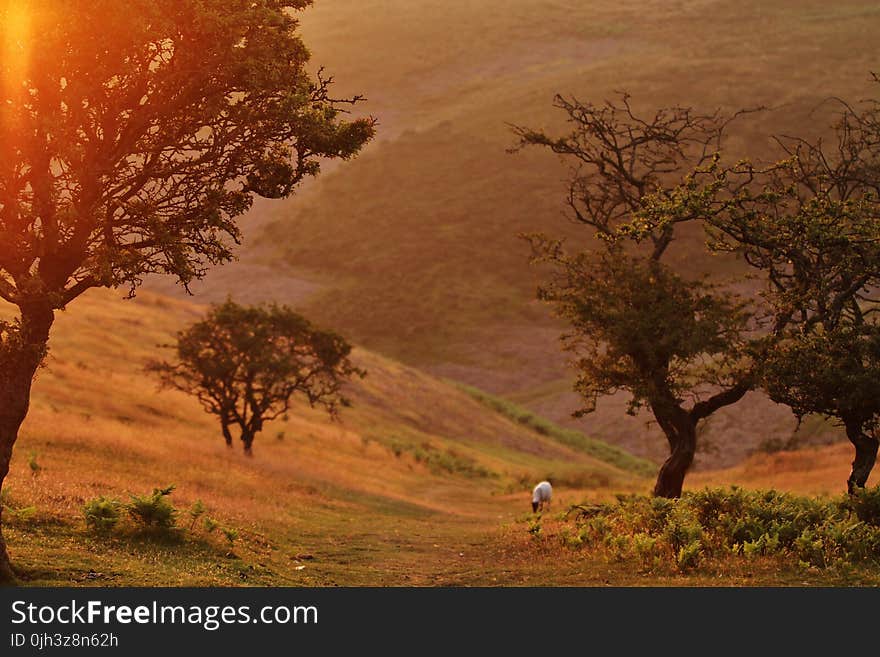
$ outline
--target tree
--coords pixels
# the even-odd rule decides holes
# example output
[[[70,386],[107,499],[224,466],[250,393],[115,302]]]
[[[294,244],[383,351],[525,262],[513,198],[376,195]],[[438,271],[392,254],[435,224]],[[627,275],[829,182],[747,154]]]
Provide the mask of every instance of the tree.
[[[639,222],[656,230],[671,216],[701,218],[706,224],[714,249],[741,253],[746,263],[760,273],[764,281],[766,335],[755,343],[756,380],[774,401],[789,405],[799,420],[813,412],[841,422],[856,452],[847,486],[849,491],[864,487],[875,462],[878,449],[877,431],[880,420],[880,325],[877,321],[880,279],[880,104],[871,100],[855,106],[835,99],[837,117],[829,141],[799,137],[777,137],[781,160],[764,166],[747,160],[726,166],[717,160],[697,170],[674,190],[652,194],[639,214]]]
[[[717,410],[740,400],[753,385],[746,350],[749,312],[741,300],[717,287],[678,276],[662,261],[680,223],[697,219],[684,213],[663,215],[665,220],[644,226],[639,217],[647,197],[659,190],[674,190],[692,169],[710,165],[720,148],[724,132],[731,119],[717,114],[702,115],[683,107],[662,108],[646,120],[633,113],[628,94],[599,106],[557,98],[556,105],[567,113],[573,128],[567,136],[555,137],[523,128],[515,128],[522,146],[541,145],[574,161],[567,200],[573,220],[596,230],[597,245],[574,255],[567,254],[562,243],[540,235],[527,235],[533,249],[533,261],[551,265],[551,279],[539,288],[538,297],[554,305],[557,314],[568,321],[572,329],[563,336],[564,348],[574,354],[573,364],[579,373],[575,388],[587,402],[575,415],[592,412],[599,396],[623,390],[631,394],[630,412],[647,405],[667,439],[671,454],[659,470],[654,495],[677,498],[695,454],[698,424]]]
[[[330,80],[307,72],[309,53],[297,33],[296,13],[311,4],[309,0],[130,0],[122,11],[114,0],[24,0],[0,3],[0,215],[0,298],[17,309],[17,317],[0,325],[0,487],[8,471],[12,450],[28,408],[32,379],[45,356],[54,314],[90,288],[127,286],[131,295],[147,273],[170,274],[184,285],[203,276],[208,266],[228,261],[241,236],[235,220],[249,208],[255,195],[276,198],[289,196],[304,177],[318,174],[320,158],[351,158],[374,133],[373,119],[344,120],[344,102],[329,95]],[[13,577],[0,524],[0,582]]]
[[[157,374],[165,387],[177,389],[195,396],[206,410],[219,418],[226,444],[232,448],[233,437],[229,427],[237,425],[246,455],[251,455],[253,440],[265,423],[287,413],[294,395],[300,393],[311,406],[321,405],[335,418],[340,405],[348,405],[348,400],[339,392],[345,381],[355,375],[363,377],[366,373],[352,364],[348,357],[352,347],[336,333],[315,329],[306,319],[284,306],[242,307],[229,300],[225,304],[213,306],[205,319],[178,333],[176,363],[151,361],[146,368]]]
[[[880,328],[873,324],[841,326],[830,330],[817,330],[804,333],[792,332],[769,349],[760,371],[760,385],[774,401],[788,405],[799,420],[813,413],[837,420],[843,424],[847,436],[854,446],[855,455],[846,488],[850,494],[865,486],[876,461],[878,446],[877,432],[880,415]]]

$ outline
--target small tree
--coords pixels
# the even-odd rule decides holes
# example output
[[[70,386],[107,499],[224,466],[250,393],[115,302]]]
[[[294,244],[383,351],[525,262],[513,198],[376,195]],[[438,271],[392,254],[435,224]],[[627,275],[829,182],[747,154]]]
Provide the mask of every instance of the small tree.
[[[572,330],[563,336],[565,348],[575,354],[573,361],[579,375],[575,386],[587,403],[575,416],[593,411],[598,396],[625,390],[631,394],[630,412],[644,405],[650,409],[669,442],[670,455],[660,469],[654,491],[657,496],[678,497],[696,451],[697,424],[722,407],[737,402],[752,387],[744,339],[749,315],[741,301],[713,286],[680,277],[662,262],[679,223],[697,219],[684,213],[664,215],[665,221],[644,227],[636,220],[648,196],[660,189],[675,189],[692,169],[713,163],[730,119],[717,114],[701,115],[686,107],[663,108],[645,120],[634,113],[627,95],[598,107],[557,97],[556,105],[567,113],[572,130],[567,136],[555,137],[523,128],[515,128],[523,145],[542,145],[574,161],[567,201],[573,220],[596,230],[597,246],[571,256],[560,242],[529,234],[534,261],[551,265],[551,281],[539,288],[538,297],[553,304],[558,315],[569,321]]]
[[[364,376],[365,372],[352,364],[348,357],[352,347],[336,333],[317,329],[301,316],[284,306],[244,307],[227,300],[224,304],[213,306],[207,317],[177,334],[177,363],[152,361],[146,368],[158,375],[163,385],[194,395],[206,410],[218,417],[226,444],[231,448],[233,439],[230,427],[237,427],[246,454],[251,455],[255,435],[262,430],[264,423],[287,413],[293,397],[298,393],[312,406],[323,406],[332,417],[336,417],[340,406],[349,404],[341,392],[342,385],[353,376]]]
[[[373,136],[372,119],[344,120],[345,105],[329,93],[329,79],[308,73],[309,53],[297,32],[297,13],[312,3],[307,0],[127,0],[42,0],[0,3],[0,297],[17,316],[0,324],[0,487],[7,473],[17,433],[28,411],[32,380],[46,354],[55,314],[92,287],[126,287],[132,292],[149,273],[171,274],[184,285],[204,275],[209,266],[228,261],[241,235],[236,219],[250,207],[255,195],[280,199],[291,194],[303,178],[318,173],[321,158],[350,158]],[[14,579],[0,527],[0,582]]]

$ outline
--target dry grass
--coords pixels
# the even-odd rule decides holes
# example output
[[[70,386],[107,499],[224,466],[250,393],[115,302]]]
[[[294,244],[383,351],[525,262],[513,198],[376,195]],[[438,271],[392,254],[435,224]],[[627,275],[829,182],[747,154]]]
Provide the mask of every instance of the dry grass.
[[[184,394],[157,391],[155,382],[142,372],[142,364],[185,323],[202,313],[199,307],[146,293],[133,303],[113,299],[114,293],[94,292],[77,301],[57,322],[47,365],[37,378],[31,412],[22,431],[5,489],[15,510],[35,506],[35,516],[8,514],[10,552],[29,582],[50,583],[232,584],[426,583],[459,553],[448,547],[465,540],[477,544],[515,510],[527,509],[528,483],[552,473],[568,480],[633,489],[644,487],[643,480],[556,442],[485,408],[452,385],[361,350],[356,359],[370,374],[349,391],[355,403],[338,424],[301,405],[288,421],[271,423],[258,438],[253,459],[225,447],[214,421]],[[141,541],[129,528],[113,539],[97,539],[86,532],[80,509],[85,501],[100,495],[122,499],[173,483],[178,486],[171,499],[182,510],[201,498],[209,508],[208,515],[242,533],[229,558],[223,538],[197,531],[176,543]],[[391,441],[440,454],[447,469],[414,459],[412,450],[395,455]],[[425,548],[438,555],[417,572],[412,568]],[[32,454],[41,468],[35,478],[27,462]],[[296,559],[306,553],[315,559]]]
[[[689,576],[651,576],[563,551],[555,544],[535,542],[527,532],[529,491],[532,482],[549,475],[558,483],[549,522],[574,502],[611,500],[617,492],[648,492],[651,483],[577,452],[491,410],[452,385],[360,349],[357,358],[370,374],[351,391],[355,404],[338,424],[307,408],[298,408],[289,421],[272,424],[258,438],[253,459],[226,448],[212,419],[185,395],[158,391],[140,368],[180,327],[201,314],[203,308],[145,293],[136,302],[123,302],[107,292],[95,292],[76,302],[58,320],[47,367],[36,380],[32,411],[25,424],[6,487],[11,507],[22,512],[4,514],[11,553],[26,582],[39,585],[484,585],[799,584],[804,575],[756,571],[720,579],[704,572]],[[198,528],[175,539],[137,534],[127,523],[109,539],[87,533],[80,507],[98,494],[123,499],[172,483],[178,486],[171,499],[182,511],[201,498],[211,517],[241,534],[230,549],[223,537]],[[731,483],[812,493],[839,492],[848,472],[849,450],[836,447],[755,458],[732,470],[692,475],[690,487]],[[450,470],[437,469],[413,456],[427,445],[438,454],[455,454]],[[33,453],[41,470],[33,477],[28,461]],[[825,575],[816,575],[809,583],[830,583]],[[395,456],[394,444],[412,446]],[[490,474],[475,477],[472,464]]]
[[[711,472],[696,473],[689,478],[688,487],[694,489],[709,485],[734,484],[749,488],[773,488],[802,494],[827,496],[840,494],[845,489],[854,450],[849,442],[821,447],[816,447],[795,451],[753,455],[741,464],[726,470]],[[868,481],[868,487],[880,485],[880,469],[875,469]]]

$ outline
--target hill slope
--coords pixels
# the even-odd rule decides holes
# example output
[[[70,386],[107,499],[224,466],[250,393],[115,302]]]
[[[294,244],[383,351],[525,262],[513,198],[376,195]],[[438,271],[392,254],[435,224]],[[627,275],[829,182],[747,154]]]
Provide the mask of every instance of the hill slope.
[[[204,312],[198,306],[145,293],[133,302],[120,301],[115,293],[93,291],[57,320],[48,364],[36,381],[32,406],[14,455],[12,471],[3,491],[12,510],[3,517],[12,524],[7,536],[13,561],[25,570],[26,580],[57,584],[74,582],[176,584],[244,583],[309,584],[407,583],[408,564],[427,546],[443,545],[441,559],[456,557],[460,541],[483,542],[489,528],[528,510],[530,485],[548,475],[563,488],[644,490],[649,482],[636,474],[652,467],[610,447],[602,454],[615,464],[592,457],[588,452],[492,410],[448,383],[359,349],[355,361],[369,372],[365,380],[349,386],[354,407],[344,409],[340,424],[300,404],[287,421],[271,422],[257,438],[253,459],[225,447],[214,419],[183,393],[156,391],[156,383],[141,370],[145,361],[182,326]],[[202,498],[215,520],[240,532],[234,559],[226,559],[222,539],[195,529],[182,544],[138,539],[129,532],[109,540],[97,540],[84,530],[82,503],[99,495],[122,499],[173,483],[177,488],[172,499],[183,509]],[[29,461],[38,465],[39,476],[32,476]],[[307,553],[308,568],[296,570]],[[376,571],[387,561],[389,572]]]
[[[870,93],[868,71],[877,68],[875,40],[880,18],[875,4],[854,0],[829,4],[818,0],[729,3],[705,0],[678,3],[637,1],[575,3],[550,0],[411,2],[407,0],[322,0],[303,16],[303,30],[316,60],[339,78],[339,94],[365,93],[369,100],[362,108],[380,118],[379,139],[357,161],[334,167],[289,204],[262,204],[254,214],[242,262],[197,289],[206,298],[271,298],[300,305],[319,321],[340,329],[367,347],[436,373],[506,395],[557,421],[572,424],[568,414],[577,406],[556,341],[558,327],[532,299],[537,274],[526,266],[526,250],[515,234],[525,230],[545,230],[585,242],[584,230],[566,223],[561,215],[566,167],[552,157],[538,152],[507,154],[513,139],[507,123],[559,129],[561,117],[550,108],[555,92],[599,102],[619,88],[633,92],[637,105],[689,104],[704,108],[766,105],[778,108],[742,125],[735,148],[762,149],[768,132],[813,130],[818,121],[811,113],[820,99],[832,94],[858,98]],[[712,420],[713,441],[733,447],[700,454],[700,464],[717,466],[738,462],[763,440],[753,428],[788,437],[795,425],[788,411],[754,396]],[[666,442],[644,419],[623,417],[621,399],[612,399],[578,427],[654,459],[662,458]],[[695,241],[683,240],[677,252],[678,260],[716,271],[730,271],[726,264],[694,259]],[[840,435],[823,429],[816,438],[827,441]]]
[[[4,490],[4,528],[14,563],[21,569],[25,583],[43,585],[454,585],[757,584],[800,583],[803,573],[766,573],[753,580],[720,579],[711,572],[685,578],[648,576],[620,565],[591,561],[548,544],[544,554],[530,536],[529,487],[539,478],[550,475],[555,483],[554,517],[572,503],[610,499],[619,492],[647,492],[652,481],[636,475],[645,465],[610,448],[571,435],[503,401],[460,388],[361,349],[356,360],[369,370],[368,378],[350,389],[355,406],[344,410],[343,423],[331,423],[321,414],[299,406],[288,421],[272,423],[257,437],[253,459],[225,447],[213,419],[182,393],[157,392],[153,381],[142,373],[142,363],[181,326],[202,314],[202,307],[146,293],[133,302],[121,302],[114,293],[92,292],[59,317],[48,362],[36,381],[32,412],[25,423]],[[86,532],[80,507],[98,494],[122,499],[173,483],[178,487],[170,498],[181,510],[180,526],[191,525],[186,511],[199,498],[214,521],[239,533],[230,546],[219,532],[206,533],[200,522],[172,537],[136,533],[127,522],[107,539]],[[733,470],[699,474],[688,479],[689,487],[735,483],[818,494],[841,492],[848,471],[849,449],[839,446],[752,459]]]

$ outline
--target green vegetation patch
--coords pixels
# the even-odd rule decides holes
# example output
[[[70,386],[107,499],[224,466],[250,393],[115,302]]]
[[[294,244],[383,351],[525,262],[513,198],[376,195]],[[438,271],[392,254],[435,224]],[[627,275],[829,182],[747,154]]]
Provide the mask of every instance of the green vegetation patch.
[[[408,453],[416,462],[424,464],[434,474],[451,474],[474,478],[496,478],[499,474],[487,468],[474,459],[450,449],[439,448],[426,441],[417,444],[390,438],[379,440],[384,444],[398,457]]]
[[[660,572],[671,569],[683,572],[701,568],[738,569],[760,560],[778,561],[781,567],[792,566],[808,571],[832,570],[844,574],[880,574],[880,487],[861,491],[856,496],[830,499],[809,498],[775,491],[751,491],[735,487],[729,489],[718,488],[686,493],[679,500],[633,495],[619,496],[616,504],[572,506],[567,513],[565,525],[559,535],[566,546],[604,555],[611,561],[637,562],[645,571]],[[528,531],[534,536],[537,532],[531,526]]]
[[[509,401],[492,395],[472,386],[453,382],[458,387],[479,402],[506,417],[525,426],[539,434],[582,452],[625,471],[639,475],[651,477],[656,474],[657,466],[649,461],[636,457],[622,449],[602,441],[588,437],[576,430],[564,428]]]

